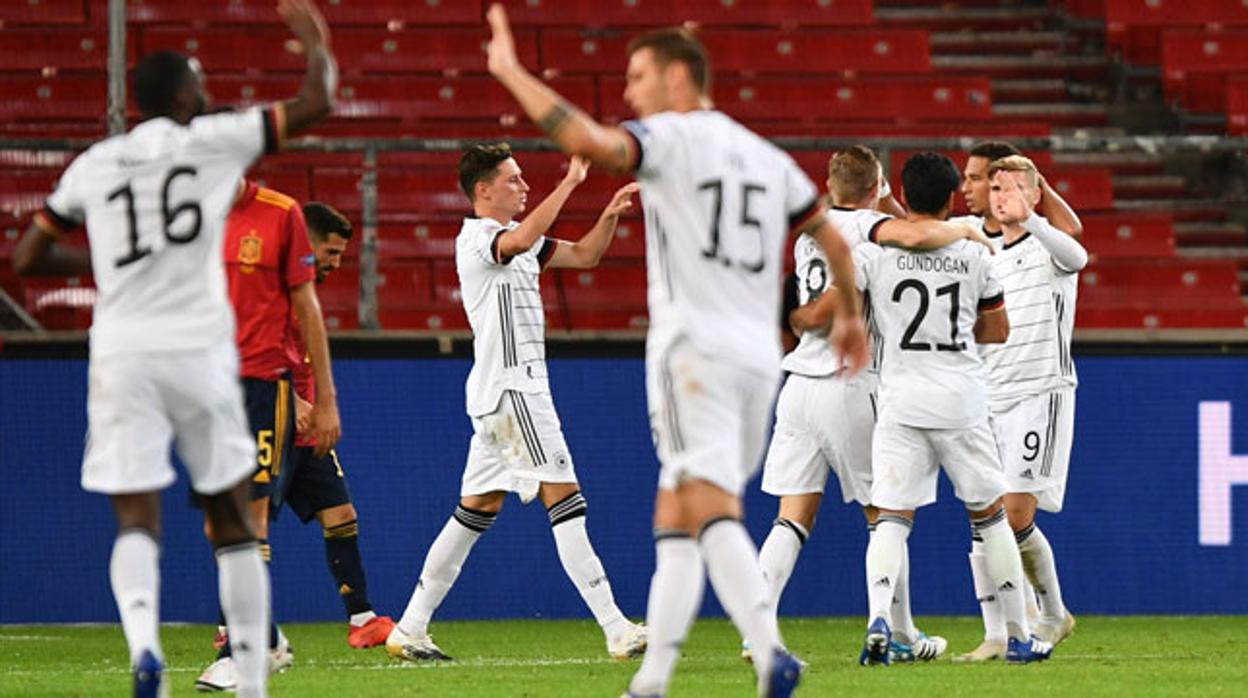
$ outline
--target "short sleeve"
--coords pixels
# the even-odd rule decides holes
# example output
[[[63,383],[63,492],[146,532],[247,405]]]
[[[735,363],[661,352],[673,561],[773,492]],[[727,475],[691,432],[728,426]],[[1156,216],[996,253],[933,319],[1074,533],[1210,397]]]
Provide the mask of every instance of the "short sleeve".
[[[671,155],[674,145],[678,140],[678,123],[673,114],[664,113],[637,120],[624,121],[621,126],[633,139],[637,148],[637,161],[635,165],[635,172],[640,178],[654,176],[661,172]]]
[[[978,304],[978,311],[996,310],[1004,306],[1004,288],[997,277],[992,265],[987,258],[987,252],[981,252],[980,258],[982,290]]]
[[[253,107],[237,112],[225,112],[197,117],[191,122],[190,129],[201,149],[211,152],[219,152],[233,157],[242,162],[249,164],[263,154],[276,152],[281,148],[285,130],[285,112],[281,103],[266,107]]]
[[[880,247],[871,243],[862,243],[853,248],[853,259],[855,270],[856,285],[859,291],[865,291],[869,283],[874,261],[884,251]]]
[[[310,242],[303,213],[298,206],[292,206],[285,215],[286,256],[282,271],[287,289],[292,289],[316,279],[316,258]]]
[[[45,231],[55,234],[67,233],[81,226],[85,221],[85,205],[80,192],[82,161],[80,156],[72,162],[62,174],[53,191],[46,200],[44,208],[35,215],[36,224]]]
[[[504,264],[509,260],[500,261],[498,254],[498,244],[500,235],[508,229],[492,220],[474,218],[466,220],[464,228],[461,233],[463,244],[471,255],[486,266],[493,266]]]
[[[823,213],[823,208],[820,203],[818,191],[813,183],[790,156],[784,154],[785,209],[788,217],[788,223],[790,231],[798,231],[807,225],[812,218]]]

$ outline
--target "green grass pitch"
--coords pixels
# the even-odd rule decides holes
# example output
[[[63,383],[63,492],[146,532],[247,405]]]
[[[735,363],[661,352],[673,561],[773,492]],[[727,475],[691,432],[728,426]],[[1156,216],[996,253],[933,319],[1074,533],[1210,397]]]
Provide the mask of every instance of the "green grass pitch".
[[[799,694],[807,696],[1115,696],[1248,696],[1248,617],[1090,617],[1081,617],[1076,635],[1058,649],[1050,663],[1028,666],[954,664],[946,660],[912,666],[858,668],[863,622],[859,619],[783,619],[782,629],[790,646],[810,664]],[[295,667],[271,680],[270,695],[295,697],[408,696],[620,696],[637,663],[610,661],[596,626],[586,621],[436,622],[432,628],[440,645],[459,661],[415,666],[389,661],[383,649],[353,650],[346,645],[344,624],[293,624],[284,627],[296,653]],[[123,637],[118,626],[0,626],[0,696],[125,696],[130,686]],[[727,620],[700,620],[688,642],[670,696],[753,696],[753,671],[739,659],[739,639]],[[194,695],[194,679],[211,658],[211,628],[204,626],[167,626],[162,633],[175,695]],[[981,626],[976,618],[923,618],[920,626],[949,638],[952,652],[965,651],[977,644]]]

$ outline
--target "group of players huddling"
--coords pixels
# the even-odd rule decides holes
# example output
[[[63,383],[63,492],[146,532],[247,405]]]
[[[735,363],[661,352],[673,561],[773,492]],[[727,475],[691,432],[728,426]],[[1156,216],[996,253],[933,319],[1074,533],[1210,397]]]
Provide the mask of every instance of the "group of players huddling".
[[[410,602],[398,623],[374,613],[365,590],[356,516],[334,446],[341,433],[325,331],[313,285],[335,270],[351,235],[351,223],[323,203],[305,205],[242,178],[252,162],[331,113],[337,73],[327,26],[311,0],[279,0],[278,9],[302,45],[309,66],[298,97],[266,108],[211,113],[197,62],[167,51],[146,57],[134,68],[133,87],[145,119],[128,133],[101,141],[73,161],[16,249],[15,265],[22,274],[94,274],[99,294],[90,338],[89,433],[81,483],[112,498],[119,527],[109,571],[133,666],[135,695],[168,695],[158,630],[160,491],[176,478],[167,453],[172,443],[185,465],[218,560],[222,617],[217,656],[197,687],[263,697],[268,674],[291,664],[290,645],[270,617],[266,522],[286,504],[303,520],[322,523],[330,570],[350,618],[349,643],[411,661],[448,660],[427,631],[431,617],[452,586],[476,540],[493,525],[509,491],[546,506],[562,566],[601,626],[611,657],[644,657],[627,695],[665,695],[709,577],[755,668],[760,696],[791,696],[806,666],[784,646],[776,606],[817,517],[829,471],[836,473],[845,499],[862,505],[870,533],[866,562],[869,612],[862,665],[933,660],[948,651],[945,639],[919,631],[911,614],[907,539],[917,508],[933,502],[942,466],[971,517],[971,567],[984,618],[985,642],[959,660],[1041,661],[1074,630],[1074,619],[1063,605],[1053,552],[1034,520],[1036,509],[1060,511],[1071,445],[1075,378],[1070,352],[1077,274],[1087,262],[1077,217],[1028,160],[1006,142],[986,142],[972,149],[963,178],[949,158],[932,152],[910,157],[901,173],[904,207],[891,194],[879,161],[866,146],[847,147],[829,160],[828,205],[791,157],[711,105],[710,62],[699,40],[684,28],[642,34],[629,45],[625,98],[638,117],[616,127],[599,124],[536,78],[519,62],[504,9],[489,9],[488,69],[571,160],[564,181],[525,217],[529,187],[506,144],[474,146],[462,155],[458,178],[472,209],[456,241],[456,264],[474,339],[474,364],[465,391],[473,432],[458,505],[428,551]],[[587,510],[547,382],[540,275],[548,267],[593,268],[639,191],[646,224],[649,327],[646,343],[646,397],[660,470],[653,518],[656,560],[644,626],[622,614],[586,531]],[[593,227],[575,243],[545,236],[591,164],[637,179],[616,192]],[[779,497],[779,514],[760,552],[743,526],[741,495],[766,453],[762,489]],[[781,317],[784,246],[796,233],[797,305]],[[85,224],[91,251],[59,244],[59,236]],[[947,221],[959,189],[972,215]],[[781,325],[801,337],[783,357]]]

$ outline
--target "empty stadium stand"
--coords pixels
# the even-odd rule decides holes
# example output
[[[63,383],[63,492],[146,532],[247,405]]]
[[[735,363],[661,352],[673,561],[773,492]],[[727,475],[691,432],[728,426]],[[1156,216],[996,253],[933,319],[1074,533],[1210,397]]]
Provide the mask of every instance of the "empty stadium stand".
[[[622,74],[629,39],[650,26],[694,21],[714,58],[716,105],[766,135],[849,138],[945,138],[968,135],[1020,138],[1074,133],[1121,133],[1123,88],[1145,80],[1178,116],[1206,115],[1218,133],[1248,136],[1248,5],[1238,0],[951,0],[939,4],[907,0],[508,0],[521,58],[572,101],[610,123],[630,118]],[[1164,156],[1143,152],[1040,151],[1031,152],[1052,185],[1082,214],[1092,264],[1081,278],[1078,328],[1247,327],[1248,234],[1242,209]],[[343,74],[335,117],[315,132],[323,137],[506,138],[540,136],[510,96],[485,73],[483,0],[325,1]],[[0,7],[0,138],[96,138],[106,133],[107,0],[15,0]],[[453,264],[454,238],[467,205],[455,179],[456,152],[381,152],[378,158],[377,307],[382,328],[433,331],[466,331]],[[296,89],[303,69],[298,50],[266,0],[129,0],[128,62],[153,50],[174,49],[196,56],[205,66],[216,102],[243,105],[284,97]],[[66,153],[0,150],[0,286],[48,328],[85,328],[94,292],[89,279],[21,281],[8,269],[13,246],[67,161]],[[644,232],[639,216],[624,218],[607,261],[597,270],[550,273],[543,288],[552,330],[635,331],[645,327]],[[363,210],[361,153],[302,151],[267,160],[251,176],[296,198],[326,200],[359,221]],[[353,242],[342,270],[319,289],[331,330],[360,327],[361,243]],[[552,235],[575,238],[590,227],[613,191],[627,181],[596,171],[571,200]],[[519,158],[537,202],[561,177],[562,155],[530,151]],[[826,178],[826,150],[792,150],[799,164],[820,184]],[[884,153],[895,187],[910,147]]]

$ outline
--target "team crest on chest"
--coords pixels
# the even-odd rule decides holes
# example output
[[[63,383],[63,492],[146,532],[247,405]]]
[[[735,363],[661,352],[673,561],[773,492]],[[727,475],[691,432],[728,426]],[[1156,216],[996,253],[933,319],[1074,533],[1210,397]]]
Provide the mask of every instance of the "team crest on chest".
[[[252,229],[251,233],[243,237],[240,241],[238,256],[238,260],[244,267],[243,272],[251,273],[253,267],[261,261],[262,257],[262,240]]]

